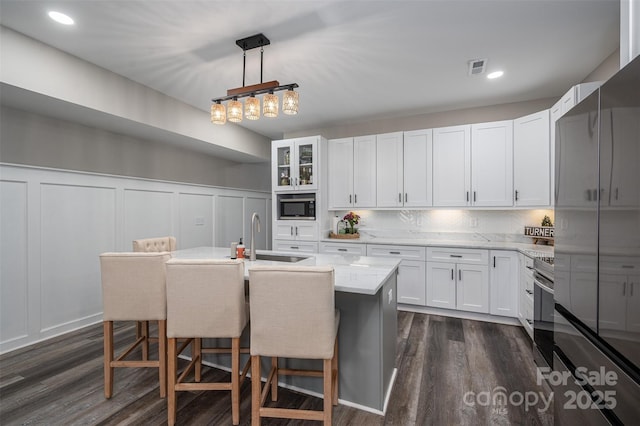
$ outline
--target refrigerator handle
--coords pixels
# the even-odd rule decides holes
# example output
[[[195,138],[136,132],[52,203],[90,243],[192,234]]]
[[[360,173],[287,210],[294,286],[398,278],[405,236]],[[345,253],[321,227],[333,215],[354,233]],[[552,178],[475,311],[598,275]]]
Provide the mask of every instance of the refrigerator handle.
[[[626,289],[627,283],[625,282],[623,282],[623,290],[622,295],[625,296],[626,294]]]

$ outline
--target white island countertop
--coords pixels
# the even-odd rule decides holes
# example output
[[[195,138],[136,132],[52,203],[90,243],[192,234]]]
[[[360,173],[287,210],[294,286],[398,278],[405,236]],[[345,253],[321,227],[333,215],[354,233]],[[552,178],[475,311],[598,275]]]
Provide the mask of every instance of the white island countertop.
[[[289,265],[312,266],[333,266],[335,271],[335,291],[371,295],[375,295],[391,275],[395,273],[400,262],[396,259],[350,255],[336,255],[312,253],[301,253],[279,252],[264,250],[257,250],[256,254],[287,255],[306,258],[296,263],[262,260],[251,261],[245,257],[245,279],[249,279],[249,269],[255,265]],[[183,259],[229,259],[231,249],[218,247],[197,247],[183,250],[178,250],[172,253],[172,258]]]

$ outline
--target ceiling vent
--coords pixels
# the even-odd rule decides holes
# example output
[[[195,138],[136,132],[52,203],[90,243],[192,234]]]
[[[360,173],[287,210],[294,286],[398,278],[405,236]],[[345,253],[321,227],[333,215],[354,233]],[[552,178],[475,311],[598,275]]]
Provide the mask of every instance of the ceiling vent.
[[[468,74],[471,75],[477,75],[485,73],[487,60],[485,59],[473,59],[475,60],[471,60],[467,63],[469,64],[469,69]]]

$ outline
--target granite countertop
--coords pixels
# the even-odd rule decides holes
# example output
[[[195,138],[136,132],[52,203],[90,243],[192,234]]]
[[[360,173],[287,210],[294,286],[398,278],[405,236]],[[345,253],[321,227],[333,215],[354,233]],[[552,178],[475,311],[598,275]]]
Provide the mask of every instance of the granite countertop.
[[[349,255],[335,255],[311,253],[299,253],[279,252],[264,250],[257,250],[256,254],[273,254],[277,255],[289,254],[306,259],[293,263],[264,260],[251,261],[245,257],[245,279],[249,279],[249,269],[254,265],[290,265],[313,266],[333,266],[335,271],[335,291],[372,295],[375,295],[390,276],[395,272],[400,261],[395,259]],[[224,259],[230,257],[230,249],[217,247],[198,247],[172,252],[172,258],[181,259]]]
[[[463,248],[479,249],[512,250],[520,252],[531,257],[553,255],[554,246],[534,244],[520,241],[506,240],[501,236],[496,236],[491,234],[447,233],[434,233],[403,231],[376,231],[374,232],[362,232],[360,239],[342,239],[322,238],[320,242],[371,244],[399,245],[429,247],[440,247]]]

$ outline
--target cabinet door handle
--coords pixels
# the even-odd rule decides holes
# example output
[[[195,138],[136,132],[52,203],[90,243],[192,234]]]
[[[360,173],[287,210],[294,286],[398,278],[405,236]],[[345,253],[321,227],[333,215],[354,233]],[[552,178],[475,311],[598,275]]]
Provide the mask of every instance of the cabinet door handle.
[[[295,230],[295,235],[298,236],[298,228],[296,225]]]
[[[527,289],[528,290],[525,290],[526,293],[530,295],[534,294],[533,293],[532,291]]]
[[[496,266],[496,256],[493,256],[493,268],[497,267]]]
[[[625,282],[623,282],[623,290],[622,295],[625,296],[626,294],[626,289],[627,283]]]
[[[466,191],[466,201],[469,202],[469,191]]]
[[[519,191],[517,190],[515,190],[515,201],[518,201],[519,197]]]
[[[354,194],[354,204],[357,204],[357,194]]]
[[[389,254],[400,255],[401,253],[402,252],[396,251],[390,251]]]
[[[529,325],[533,325],[533,321],[529,319],[526,319],[526,321]]]
[[[349,198],[349,204],[353,203],[352,202],[352,196],[350,193]]]
[[[454,278],[454,271],[455,270],[451,269],[451,279],[453,282]]]
[[[462,281],[462,273],[461,275],[462,270],[458,270],[459,280],[460,281]]]
[[[291,226],[290,229],[290,235],[293,236],[293,226]]]
[[[450,254],[450,257],[455,258],[460,258],[464,257],[462,255],[458,255]]]
[[[473,191],[473,201],[476,202],[476,191]]]
[[[400,202],[401,204],[402,200],[402,195],[400,192],[398,195],[398,202]]]
[[[408,193],[405,193],[405,203],[408,202]]]

